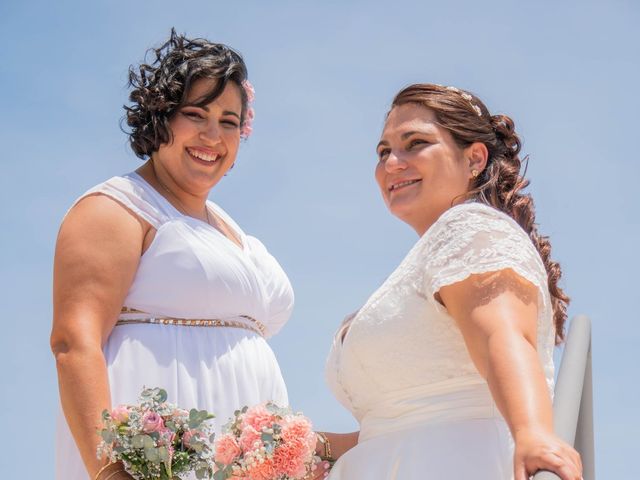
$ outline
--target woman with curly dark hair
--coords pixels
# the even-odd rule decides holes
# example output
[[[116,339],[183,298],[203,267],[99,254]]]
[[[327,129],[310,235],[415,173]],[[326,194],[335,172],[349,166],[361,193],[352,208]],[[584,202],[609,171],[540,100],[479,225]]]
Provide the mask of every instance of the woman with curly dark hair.
[[[131,104],[125,108],[131,147],[144,162],[135,172],[109,179],[81,195],[65,217],[58,236],[54,266],[54,316],[51,343],[57,364],[62,409],[57,436],[56,479],[65,480],[94,478],[115,480],[130,478],[119,464],[106,466],[96,455],[101,412],[118,404],[135,403],[143,386],[163,387],[168,393],[169,400],[183,408],[206,409],[216,414],[215,422],[224,423],[239,407],[269,401],[288,405],[287,391],[277,362],[265,338],[275,334],[289,318],[293,303],[293,290],[282,268],[257,239],[247,234],[218,206],[207,199],[209,192],[235,164],[241,138],[249,136],[253,114],[250,105],[253,95],[243,58],[229,47],[202,39],[190,39],[172,32],[167,43],[151,51],[152,61],[130,69]]]
[[[568,299],[558,285],[561,267],[550,258],[550,241],[537,232],[532,197],[522,191],[528,184],[521,173],[520,142],[510,117],[491,114],[477,97],[458,88],[422,83],[405,88],[395,97],[377,148],[376,180],[390,212],[411,226],[421,237],[400,265],[355,315],[345,322],[337,334],[327,365],[327,378],[335,394],[360,422],[359,437],[351,436],[351,444],[336,436],[340,456],[329,478],[337,480],[446,479],[525,480],[538,470],[552,470],[564,480],[577,480],[582,475],[579,454],[553,434],[551,398],[554,378],[553,353],[554,343],[562,339]]]

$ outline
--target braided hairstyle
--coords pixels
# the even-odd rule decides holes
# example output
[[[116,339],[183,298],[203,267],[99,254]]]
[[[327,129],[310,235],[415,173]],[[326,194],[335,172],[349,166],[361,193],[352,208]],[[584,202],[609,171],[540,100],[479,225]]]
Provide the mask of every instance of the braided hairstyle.
[[[190,39],[183,35],[179,35],[172,28],[170,37],[162,46],[148,50],[143,63],[129,68],[129,85],[132,89],[129,98],[131,105],[124,105],[126,122],[130,128],[128,132],[131,148],[139,158],[146,159],[162,145],[172,141],[172,134],[169,123],[174,114],[186,104],[189,92],[195,81],[205,78],[217,80],[212,90],[197,102],[197,106],[206,105],[216,99],[224,90],[229,81],[239,86],[242,101],[241,126],[247,121],[248,101],[247,93],[242,86],[247,77],[247,69],[241,55],[226,45],[213,43],[201,38]],[[150,56],[153,60],[147,63],[146,58]]]
[[[457,145],[463,149],[476,142],[482,142],[488,149],[488,160],[485,169],[475,178],[467,197],[491,206],[513,217],[528,235],[541,256],[547,272],[549,292],[551,296],[557,344],[564,340],[564,325],[567,317],[566,310],[570,299],[558,285],[561,275],[560,265],[551,259],[551,245],[548,237],[539,234],[535,220],[535,209],[531,194],[522,192],[530,184],[521,171],[523,161],[520,157],[521,141],[516,132],[513,120],[505,115],[491,115],[485,105],[474,95],[460,89],[433,84],[414,84],[400,91],[395,97],[391,108],[409,103],[415,103],[433,111],[439,125],[449,131]]]

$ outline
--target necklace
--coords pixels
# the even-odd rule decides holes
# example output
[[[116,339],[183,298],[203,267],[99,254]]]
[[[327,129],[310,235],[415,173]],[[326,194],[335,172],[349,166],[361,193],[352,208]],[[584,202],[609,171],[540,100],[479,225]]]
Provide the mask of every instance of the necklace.
[[[157,181],[164,190],[178,203],[179,209],[184,215],[191,216],[187,212],[187,210],[184,205],[176,195],[161,181],[156,172],[154,167],[153,169],[154,175]],[[215,227],[213,228],[218,228],[216,224],[212,223],[208,208],[207,208],[206,203],[204,209],[205,213],[206,221],[209,225]]]

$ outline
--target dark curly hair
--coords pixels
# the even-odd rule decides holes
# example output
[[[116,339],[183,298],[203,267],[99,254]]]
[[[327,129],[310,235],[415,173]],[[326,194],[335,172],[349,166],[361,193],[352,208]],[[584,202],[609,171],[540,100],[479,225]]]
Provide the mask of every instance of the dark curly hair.
[[[516,133],[513,120],[505,115],[491,115],[484,103],[471,93],[456,88],[430,84],[414,84],[400,91],[393,100],[391,108],[411,102],[433,110],[439,125],[449,131],[459,148],[465,148],[476,142],[484,143],[489,152],[487,166],[474,180],[473,188],[467,193],[467,198],[474,198],[481,202],[500,210],[514,218],[529,236],[544,262],[548,278],[548,287],[551,295],[557,344],[564,340],[564,325],[567,317],[566,310],[570,299],[558,285],[561,275],[560,265],[551,259],[551,245],[548,237],[538,234],[533,200],[530,194],[522,192],[530,183],[524,176],[525,172],[521,172],[523,162],[520,158],[521,140]]]
[[[162,145],[172,141],[172,134],[169,123],[174,114],[185,105],[190,90],[194,82],[203,78],[218,80],[213,89],[198,101],[197,106],[204,106],[216,99],[223,91],[230,80],[241,87],[247,76],[246,66],[241,55],[226,45],[213,43],[201,38],[190,39],[183,35],[178,35],[173,28],[169,38],[161,47],[148,50],[142,64],[129,67],[129,85],[132,89],[129,96],[131,105],[125,105],[127,126],[131,128],[128,132],[131,148],[138,157],[146,159]],[[248,98],[244,88],[240,88],[242,99],[241,126],[245,123],[248,107]],[[152,61],[146,60],[152,55]]]

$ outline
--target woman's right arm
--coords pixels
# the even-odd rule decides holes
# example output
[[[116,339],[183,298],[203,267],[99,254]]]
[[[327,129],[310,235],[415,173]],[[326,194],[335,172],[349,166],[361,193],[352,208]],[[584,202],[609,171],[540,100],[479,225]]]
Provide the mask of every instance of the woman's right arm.
[[[99,438],[96,432],[101,422],[101,411],[111,408],[106,364],[102,349],[117,319],[139,263],[144,238],[149,227],[118,203],[106,196],[96,195],[85,198],[72,208],[63,221],[57,240],[54,262],[53,305],[53,324],[51,338],[51,347],[56,360],[61,402],[66,419],[88,472],[93,477],[104,463],[95,456]]]

